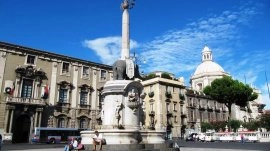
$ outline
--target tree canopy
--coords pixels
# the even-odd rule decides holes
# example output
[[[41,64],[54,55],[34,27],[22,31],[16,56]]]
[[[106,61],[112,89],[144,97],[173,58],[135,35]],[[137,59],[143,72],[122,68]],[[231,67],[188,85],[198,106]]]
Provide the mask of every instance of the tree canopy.
[[[268,113],[269,114],[266,113],[264,114],[262,114],[260,118],[260,126],[266,128],[267,131],[270,131],[270,114]]]
[[[257,99],[258,96],[257,93],[253,92],[253,89],[246,84],[244,84],[241,82],[237,80],[233,80],[232,78],[228,76],[224,76],[224,77],[219,79],[215,79],[211,84],[211,85],[205,87],[203,91],[205,94],[209,96],[213,99],[221,103],[224,103],[228,108],[230,116],[231,116],[231,107],[234,103],[239,106],[242,107],[246,107],[249,101],[253,101],[253,100]]]

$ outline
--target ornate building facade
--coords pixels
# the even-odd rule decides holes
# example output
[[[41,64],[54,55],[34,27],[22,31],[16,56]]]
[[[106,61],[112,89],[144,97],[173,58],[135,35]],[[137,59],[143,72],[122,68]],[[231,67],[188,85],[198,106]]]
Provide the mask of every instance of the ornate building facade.
[[[147,94],[144,100],[143,108],[145,115],[144,114],[145,120],[145,128],[154,130],[157,129],[162,129],[166,130],[166,137],[168,138],[179,137],[181,133],[181,126],[186,125],[187,122],[185,114],[186,113],[185,102],[185,90],[184,81],[182,78],[178,79],[174,79],[171,73],[171,79],[163,78],[162,75],[163,72],[153,72],[157,77],[142,82],[144,88],[144,92]]]
[[[22,142],[28,142],[35,127],[61,127],[80,128],[84,129],[88,128],[93,129],[101,123],[101,117],[100,113],[101,109],[101,91],[104,83],[112,78],[112,67],[105,65],[57,54],[16,45],[0,42],[0,109],[0,128],[4,139],[12,139],[12,141],[17,143]]]
[[[147,95],[144,100],[145,120],[145,127],[153,130],[159,127],[166,129],[167,139],[175,138],[184,137],[185,130],[189,129],[193,129],[195,131],[200,131],[201,122],[222,121],[227,121],[228,117],[228,111],[225,105],[213,100],[206,96],[202,93],[188,88],[184,85],[184,78],[175,79],[173,74],[170,74],[171,78],[166,78],[162,77],[163,72],[158,72],[153,72],[156,76],[156,77],[142,82],[144,90]]]

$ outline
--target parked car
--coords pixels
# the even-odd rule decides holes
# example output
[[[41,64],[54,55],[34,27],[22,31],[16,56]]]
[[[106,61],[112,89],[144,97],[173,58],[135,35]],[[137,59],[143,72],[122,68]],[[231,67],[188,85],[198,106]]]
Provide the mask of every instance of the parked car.
[[[195,141],[196,137],[196,135],[199,135],[196,133],[191,133],[191,135],[190,133],[186,139],[186,141]]]

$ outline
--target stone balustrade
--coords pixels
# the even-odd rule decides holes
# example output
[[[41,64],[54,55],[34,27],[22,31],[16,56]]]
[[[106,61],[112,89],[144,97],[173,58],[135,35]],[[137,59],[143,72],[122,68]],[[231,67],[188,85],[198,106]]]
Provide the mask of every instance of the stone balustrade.
[[[270,142],[270,132],[260,132],[259,135],[259,141],[262,142]]]

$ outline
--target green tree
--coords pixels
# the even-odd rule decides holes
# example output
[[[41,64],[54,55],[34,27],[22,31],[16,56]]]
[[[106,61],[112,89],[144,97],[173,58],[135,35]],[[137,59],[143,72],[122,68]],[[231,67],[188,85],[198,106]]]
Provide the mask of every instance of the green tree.
[[[228,125],[235,133],[239,127],[240,129],[240,125],[243,123],[239,120],[229,120],[228,123]]]
[[[226,122],[227,121],[214,121],[209,123],[212,125],[216,132],[218,132],[220,130],[224,131],[225,130]]]
[[[260,123],[261,127],[266,128],[267,131],[270,131],[270,114],[262,114],[260,117]]]
[[[231,117],[231,107],[235,102],[235,104],[240,106],[243,107],[247,106],[248,101],[252,101],[256,99],[259,96],[254,92],[252,91],[254,90],[247,85],[242,83],[237,80],[233,80],[232,78],[228,76],[224,76],[223,78],[217,79],[212,82],[210,86],[206,86],[203,91],[206,95],[209,95],[212,99],[216,100],[221,103],[224,103],[227,107],[228,108],[230,117]]]
[[[256,131],[260,126],[260,125],[259,121],[249,121],[251,122],[246,122],[242,124],[244,128],[246,128],[251,131]]]
[[[161,75],[162,78],[171,79],[172,79],[172,78],[169,73],[163,72]]]
[[[155,73],[152,73],[148,74],[146,77],[145,75],[145,80],[147,80],[151,79],[156,78],[156,74]]]
[[[207,130],[214,129],[214,126],[209,123],[205,122],[202,122],[201,125],[201,130],[202,132],[206,132]]]

